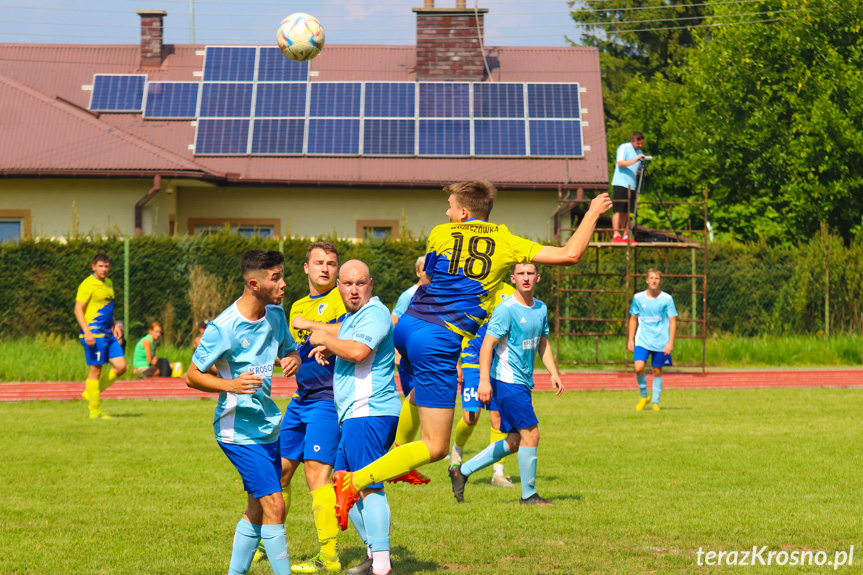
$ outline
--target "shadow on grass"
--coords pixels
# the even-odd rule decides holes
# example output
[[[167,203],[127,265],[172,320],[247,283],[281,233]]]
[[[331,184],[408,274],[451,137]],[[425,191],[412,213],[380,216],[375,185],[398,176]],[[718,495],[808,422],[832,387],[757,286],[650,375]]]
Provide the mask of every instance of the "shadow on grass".
[[[133,418],[143,417],[145,415],[142,413],[127,413],[123,414],[112,414],[110,415],[112,419]]]

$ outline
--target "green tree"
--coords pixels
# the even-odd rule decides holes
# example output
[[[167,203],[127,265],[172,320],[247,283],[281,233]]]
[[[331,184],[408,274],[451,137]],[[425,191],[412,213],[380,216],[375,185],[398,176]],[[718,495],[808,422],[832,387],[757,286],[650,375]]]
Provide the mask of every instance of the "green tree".
[[[711,27],[698,34],[696,46],[675,70],[679,83],[659,74],[650,79],[639,78],[629,83],[622,99],[629,125],[639,125],[653,144],[650,151],[661,156],[653,168],[653,189],[679,197],[697,194],[706,183],[711,189],[711,219],[720,232],[739,238],[763,237],[771,241],[790,241],[814,235],[823,219],[847,241],[863,227],[863,65],[863,3],[859,0],[786,0],[780,3],[767,1],[750,3],[747,10],[770,22],[744,23],[752,17],[735,17],[739,24]],[[738,6],[715,4],[715,15],[738,13]]]

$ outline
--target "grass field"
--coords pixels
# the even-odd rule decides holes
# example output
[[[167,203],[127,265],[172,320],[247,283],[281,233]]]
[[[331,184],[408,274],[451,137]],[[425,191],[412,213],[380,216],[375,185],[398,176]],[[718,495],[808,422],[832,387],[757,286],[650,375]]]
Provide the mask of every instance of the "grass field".
[[[830,339],[811,336],[799,336],[748,338],[722,337],[710,338],[707,343],[707,366],[717,368],[775,367],[822,367],[863,366],[863,335],[839,335]],[[27,381],[82,381],[86,373],[81,346],[77,339],[63,339],[57,336],[40,335],[32,339],[3,340],[0,346],[0,382]],[[562,342],[559,361],[592,361],[595,353],[593,340],[582,338]],[[701,363],[702,345],[700,340],[678,339],[673,356],[676,364]],[[613,359],[622,361],[625,342],[622,338],[603,338],[600,342],[600,358],[604,360]],[[159,348],[158,355],[167,357],[172,361],[180,361],[188,368],[192,354],[192,349],[168,346]],[[131,365],[132,343],[127,346],[127,362]],[[594,366],[578,366],[582,369],[598,369]],[[575,369],[564,364],[563,369]],[[622,369],[619,365],[608,369]]]
[[[538,492],[556,503],[554,508],[524,508],[516,502],[521,490],[490,487],[490,469],[476,473],[467,486],[465,505],[452,499],[443,461],[424,468],[434,481],[424,488],[398,484],[387,488],[393,514],[392,541],[395,573],[548,574],[722,573],[732,568],[697,566],[697,551],[753,549],[826,551],[829,557],[863,541],[863,474],[861,470],[863,391],[848,389],[675,390],[665,393],[662,412],[635,412],[636,393],[592,392],[535,395],[542,431],[539,459]],[[125,401],[106,401],[105,409],[117,417],[108,421],[88,421],[83,401],[0,404],[2,464],[0,468],[0,574],[221,574],[227,571],[233,531],[246,501],[238,477],[212,437],[212,401]],[[292,560],[301,560],[317,550],[308,492],[302,482],[296,486],[287,528]],[[338,539],[345,566],[358,562],[364,550],[352,528]],[[757,567],[757,573],[828,573],[833,567],[771,567]],[[485,418],[467,446],[469,455],[483,447],[489,437]],[[838,572],[861,573],[863,553],[858,551],[854,565]],[[518,482],[517,460],[511,456],[506,469]],[[270,574],[268,564],[258,564],[250,573]]]

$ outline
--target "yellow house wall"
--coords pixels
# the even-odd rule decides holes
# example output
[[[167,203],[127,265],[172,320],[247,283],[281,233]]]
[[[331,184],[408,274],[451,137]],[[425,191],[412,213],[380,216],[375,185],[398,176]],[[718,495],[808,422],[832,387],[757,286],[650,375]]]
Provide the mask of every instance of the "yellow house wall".
[[[417,235],[427,234],[434,226],[446,221],[447,197],[442,191],[422,189],[309,189],[287,188],[191,188],[180,186],[177,192],[177,233],[188,232],[188,219],[275,218],[280,219],[282,236],[314,237],[335,234],[339,237],[351,238],[356,237],[356,220],[397,220]],[[557,191],[500,191],[490,220],[508,226],[514,233],[531,238],[548,238],[551,234],[549,221],[557,206]]]
[[[30,210],[32,221],[32,234],[37,237],[68,237],[73,231],[77,218],[77,233],[84,235],[92,233],[100,235],[112,232],[127,235],[134,234],[134,205],[153,187],[153,179],[63,179],[41,178],[37,179],[0,179],[0,210]],[[167,234],[169,215],[175,209],[176,199],[162,192],[157,195],[143,208],[142,215],[143,233],[148,234]]]

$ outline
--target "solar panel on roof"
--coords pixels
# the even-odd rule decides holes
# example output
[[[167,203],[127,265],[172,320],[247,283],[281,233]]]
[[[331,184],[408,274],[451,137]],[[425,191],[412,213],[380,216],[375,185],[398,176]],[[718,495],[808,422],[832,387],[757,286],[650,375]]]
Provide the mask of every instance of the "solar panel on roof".
[[[523,118],[525,114],[524,105],[524,84],[511,84],[501,83],[485,84],[477,83],[473,85],[474,103],[473,113],[474,117],[483,118]]]
[[[305,131],[305,119],[256,119],[254,123],[251,154],[298,155],[303,154],[303,143]]]
[[[419,116],[423,118],[468,118],[470,114],[470,83],[420,83],[419,108]]]
[[[147,75],[111,75],[95,74],[94,78],[93,89],[91,96],[90,109],[94,111],[107,112],[140,112],[142,108],[144,91]]]
[[[359,142],[360,124],[359,120],[349,119],[309,119],[309,127],[307,153],[319,155],[359,155]]]
[[[306,117],[306,93],[309,85],[305,83],[273,83],[271,84],[258,84],[256,94],[255,117]]]
[[[253,47],[207,47],[205,52],[204,71],[203,79],[205,82],[218,81],[224,82],[235,81],[249,82],[254,80],[256,55],[257,49]]]
[[[581,127],[579,120],[530,120],[530,129],[531,156],[546,156],[577,157],[583,155]]]
[[[200,84],[196,82],[148,82],[147,87],[143,118],[148,119],[193,119],[197,117],[197,107]]]
[[[415,83],[365,83],[364,113],[365,117],[392,117],[415,118]]]
[[[204,83],[200,109],[200,117],[249,117],[251,114],[253,83]]]
[[[361,92],[362,84],[358,83],[322,83],[311,83],[310,117],[360,117]]]
[[[429,156],[470,156],[470,120],[426,120],[419,121],[419,154]]]
[[[579,84],[528,84],[529,118],[561,118],[580,119]]]
[[[415,155],[415,128],[416,124],[414,120],[366,119],[364,123],[363,140],[363,154],[374,155]]]
[[[231,155],[246,154],[248,146],[248,140],[250,119],[200,119],[198,123],[195,147],[195,154],[216,155]]]
[[[309,77],[309,62],[298,62],[291,60],[283,55],[279,49],[274,47],[260,47],[259,52],[258,74],[257,81],[262,82],[306,82]]]
[[[474,125],[474,153],[478,156],[526,156],[525,122],[521,120],[475,120]]]

